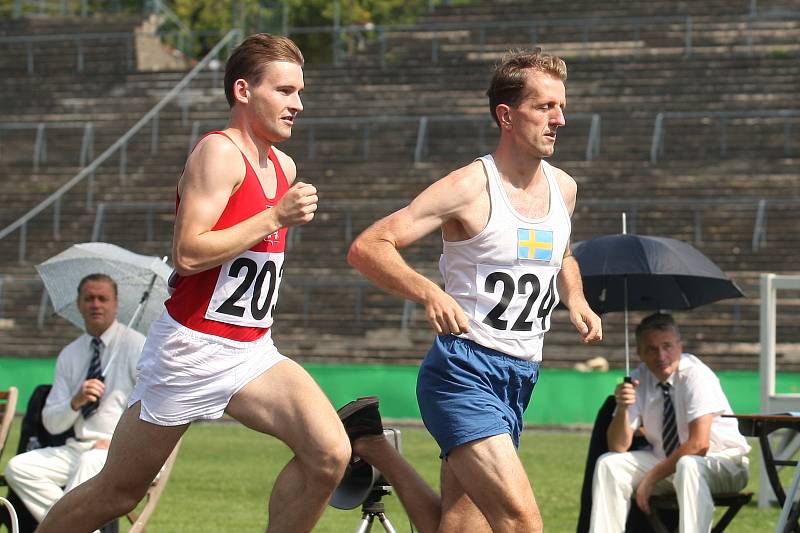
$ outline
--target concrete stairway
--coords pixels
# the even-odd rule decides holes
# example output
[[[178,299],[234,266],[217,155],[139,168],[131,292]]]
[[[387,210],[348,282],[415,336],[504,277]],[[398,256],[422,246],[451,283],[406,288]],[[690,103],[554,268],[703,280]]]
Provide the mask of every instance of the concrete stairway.
[[[741,10],[719,0],[709,1],[701,11],[694,2],[654,2],[641,13],[625,13],[625,2],[618,0],[600,7],[581,2],[556,15],[563,19],[598,10],[597,17],[692,14],[704,37],[695,39],[696,51],[688,59],[665,43],[647,44],[618,34],[612,47],[600,31],[592,42],[603,50],[627,50],[624,54],[569,52],[568,126],[561,130],[553,163],[576,177],[580,196],[573,222],[573,241],[620,231],[619,213],[625,209],[638,233],[668,236],[690,241],[726,270],[746,290],[746,299],[723,302],[679,315],[690,348],[707,357],[716,368],[755,368],[757,356],[758,271],[796,272],[798,209],[784,200],[798,198],[797,142],[793,139],[786,154],[781,123],[733,119],[728,124],[726,157],[719,155],[718,124],[704,119],[667,119],[664,153],[658,163],[650,164],[650,145],[656,114],[667,111],[800,109],[797,92],[800,69],[796,49],[774,52],[800,33],[792,24],[768,26],[750,52],[730,48],[745,19]],[[350,239],[376,219],[399,207],[440,176],[492,148],[497,137],[483,96],[494,51],[480,49],[474,34],[456,35],[442,45],[439,64],[430,63],[430,38],[420,34],[406,55],[383,65],[375,50],[367,50],[341,66],[307,64],[303,111],[291,140],[280,147],[297,159],[299,177],[320,188],[320,212],[313,223],[294,232],[275,336],[284,352],[306,361],[382,361],[415,363],[433,337],[420,309],[404,308],[403,302],[370,286],[344,262]],[[91,237],[100,201],[107,205],[101,238],[142,253],[169,254],[175,184],[190,144],[193,122],[203,131],[223,127],[227,116],[219,72],[209,72],[193,83],[183,102],[168,106],[159,119],[158,153],[152,155],[150,132],[146,127],[128,148],[128,171],[121,179],[115,157],[95,177],[92,203],[87,210],[85,186],[79,186],[62,201],[60,235],[53,237],[53,213],[44,214],[28,226],[27,265],[17,265],[18,240],[14,235],[0,243],[4,259],[0,336],[8,355],[49,356],[76,331],[47,313],[39,326],[41,288],[30,265]],[[4,120],[21,122],[93,120],[96,128],[95,154],[101,152],[183,77],[184,72],[106,72],[87,63],[85,74],[54,68],[52,86],[29,82],[48,75],[19,72],[0,83]],[[0,223],[12,221],[76,172],[75,138],[48,136],[48,163],[31,175],[32,133],[0,134],[0,196],[6,204]],[[620,366],[623,342],[621,316],[606,316],[606,340],[600,348],[580,347],[564,311],[556,311],[545,354],[548,364],[563,367],[599,354]],[[799,310],[790,302],[780,308],[781,369],[800,369],[796,346],[800,344],[791,322]],[[421,22],[432,25],[467,20],[499,20],[488,2],[439,10]],[[436,279],[440,238],[433,234],[405,253],[410,263]],[[592,161],[585,161],[588,121],[569,118],[576,113],[599,113],[602,118],[602,150]],[[422,161],[413,162],[420,116],[476,116],[474,121],[438,123],[431,118],[429,141]],[[767,239],[752,249],[758,200],[767,198]],[[516,21],[532,16],[529,6],[510,4]],[[682,31],[679,27],[662,29],[651,39],[668,39]],[[380,122],[379,116],[414,116],[416,121]],[[558,12],[555,2],[542,2],[542,17]],[[760,11],[784,9],[778,2],[760,2]],[[122,211],[120,204],[132,202],[152,204]]]

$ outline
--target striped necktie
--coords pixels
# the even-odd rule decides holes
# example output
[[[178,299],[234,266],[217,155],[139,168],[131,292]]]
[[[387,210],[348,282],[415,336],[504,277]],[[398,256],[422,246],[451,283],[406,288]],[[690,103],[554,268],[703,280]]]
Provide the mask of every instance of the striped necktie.
[[[670,393],[671,385],[668,383],[659,383],[658,386],[662,389],[664,401],[663,408],[662,437],[663,448],[666,456],[668,456],[679,446],[679,441],[675,416],[674,407],[672,402]]]
[[[90,344],[92,356],[86,378],[87,380],[92,379],[96,379],[103,380],[101,369],[101,365],[100,354],[102,346],[102,340],[97,337],[93,337]],[[83,405],[81,409],[84,418],[88,418],[95,413],[99,405],[99,400],[94,402]]]

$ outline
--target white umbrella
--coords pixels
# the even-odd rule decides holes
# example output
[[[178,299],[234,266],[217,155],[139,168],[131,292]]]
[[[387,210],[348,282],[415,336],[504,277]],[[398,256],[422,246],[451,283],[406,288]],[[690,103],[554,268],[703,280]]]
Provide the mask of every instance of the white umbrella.
[[[118,284],[118,307],[117,320],[145,334],[153,320],[159,316],[164,308],[163,303],[168,296],[167,283],[171,270],[164,259],[134,253],[113,244],[98,242],[76,244],[35,267],[43,281],[56,313],[84,330],[84,321],[77,307],[77,288],[81,279],[90,274],[99,273],[108,275]]]

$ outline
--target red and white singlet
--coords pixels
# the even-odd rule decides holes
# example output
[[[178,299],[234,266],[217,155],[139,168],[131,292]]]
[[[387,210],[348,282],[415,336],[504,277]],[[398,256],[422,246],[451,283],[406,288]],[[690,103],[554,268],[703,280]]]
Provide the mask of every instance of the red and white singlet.
[[[281,228],[256,245],[217,267],[189,276],[183,277],[173,273],[170,283],[172,295],[165,303],[169,315],[177,322],[193,330],[238,341],[252,341],[262,337],[271,327],[282,275],[287,228]],[[239,188],[231,195],[225,208],[212,230],[221,230],[235,225],[276,204],[290,187],[274,151],[270,149],[268,156],[275,168],[277,183],[274,198],[267,198],[256,174],[246,157],[242,154],[246,169],[245,176]],[[208,134],[219,134],[227,137],[224,132],[216,131]],[[181,198],[176,198],[176,210]]]

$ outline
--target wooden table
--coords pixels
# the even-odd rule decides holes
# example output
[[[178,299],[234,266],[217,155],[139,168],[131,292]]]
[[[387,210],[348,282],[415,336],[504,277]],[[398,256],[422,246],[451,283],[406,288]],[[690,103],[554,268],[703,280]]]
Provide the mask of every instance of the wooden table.
[[[792,414],[756,414],[750,415],[735,414],[722,416],[735,417],[738,421],[740,432],[744,435],[758,438],[760,446],[765,470],[771,486],[778,501],[782,508],[781,515],[775,533],[783,533],[800,532],[800,504],[794,505],[794,500],[800,484],[800,461],[790,460],[779,460],[775,458],[768,438],[771,433],[780,429],[790,429],[800,432],[800,417]],[[795,466],[795,473],[788,494],[784,490],[779,480],[777,466]]]

